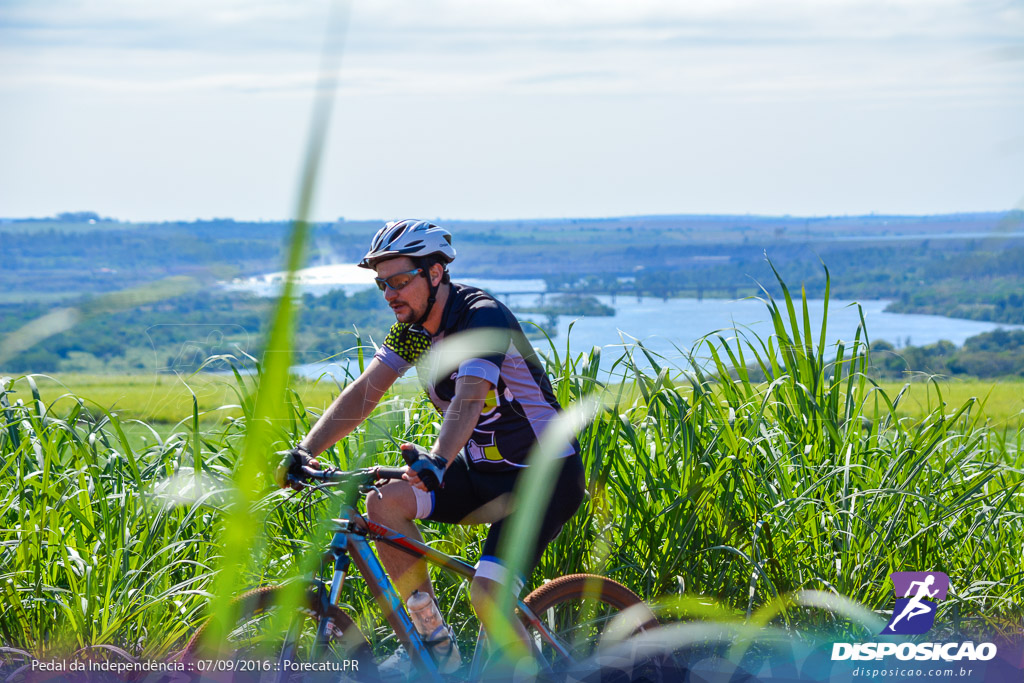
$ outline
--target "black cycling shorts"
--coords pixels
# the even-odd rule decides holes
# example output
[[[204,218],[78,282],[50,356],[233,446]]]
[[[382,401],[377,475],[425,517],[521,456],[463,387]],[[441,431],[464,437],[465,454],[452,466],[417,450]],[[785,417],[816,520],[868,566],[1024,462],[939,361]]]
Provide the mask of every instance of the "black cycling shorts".
[[[512,512],[510,501],[518,478],[527,468],[501,472],[479,472],[470,467],[464,453],[460,453],[445,472],[441,488],[433,492],[433,508],[424,519],[446,523],[463,524],[482,523],[498,517],[502,517],[492,522],[480,558],[496,561],[504,522],[504,516]],[[530,554],[530,565],[524,568],[527,577],[536,565],[548,544],[557,537],[563,526],[578,509],[585,495],[585,480],[582,461],[578,453],[561,459],[555,475],[557,479],[547,509],[542,517],[535,546]]]

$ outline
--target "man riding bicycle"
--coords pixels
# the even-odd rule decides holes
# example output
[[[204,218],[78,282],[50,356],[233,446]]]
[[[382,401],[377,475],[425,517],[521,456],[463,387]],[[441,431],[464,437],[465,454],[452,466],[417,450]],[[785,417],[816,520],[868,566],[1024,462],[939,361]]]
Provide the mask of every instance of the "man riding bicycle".
[[[547,377],[518,321],[507,307],[480,289],[452,282],[446,267],[456,256],[448,231],[426,221],[405,220],[388,223],[378,231],[359,265],[376,271],[376,282],[398,320],[365,371],[344,389],[282,465],[319,467],[314,457],[354,430],[368,416],[395,381],[418,362],[431,345],[461,332],[481,329],[500,336],[499,352],[488,351],[460,363],[456,372],[435,378],[418,366],[419,379],[443,419],[437,440],[429,450],[408,442],[401,447],[408,466],[403,480],[391,482],[366,499],[369,519],[416,540],[422,540],[413,520],[420,519],[459,524],[491,524],[471,587],[471,601],[482,623],[492,634],[496,616],[490,611],[501,584],[511,583],[515,594],[522,590],[523,577],[509,576],[497,554],[505,517],[512,511],[511,494],[535,442],[560,409]],[[561,450],[556,485],[530,556],[529,572],[584,498],[584,474],[578,444],[572,441]],[[433,594],[425,563],[395,548],[378,543],[378,554],[404,600],[416,591]],[[526,631],[517,619],[505,614],[520,640],[529,648]]]

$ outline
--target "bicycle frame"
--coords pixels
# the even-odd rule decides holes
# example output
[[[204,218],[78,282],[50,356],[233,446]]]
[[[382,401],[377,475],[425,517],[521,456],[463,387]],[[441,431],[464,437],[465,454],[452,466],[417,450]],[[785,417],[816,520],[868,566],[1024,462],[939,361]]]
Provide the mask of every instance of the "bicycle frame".
[[[343,505],[340,518],[331,520],[337,524],[328,553],[334,560],[334,570],[328,598],[333,605],[340,606],[341,593],[351,562],[355,563],[387,621],[407,650],[416,667],[432,680],[440,681],[441,677],[428,649],[406,610],[404,602],[395,589],[382,564],[370,545],[370,540],[384,543],[421,558],[450,572],[471,580],[475,574],[475,567],[461,559],[446,554],[362,517],[352,505]],[[536,614],[518,597],[517,606],[525,623],[533,627],[562,657],[570,657],[569,652],[551,633]],[[481,628],[470,669],[470,678],[478,678],[483,665],[481,653],[484,634]],[[544,660],[534,647],[539,662]],[[320,628],[325,629],[327,625],[323,623]]]

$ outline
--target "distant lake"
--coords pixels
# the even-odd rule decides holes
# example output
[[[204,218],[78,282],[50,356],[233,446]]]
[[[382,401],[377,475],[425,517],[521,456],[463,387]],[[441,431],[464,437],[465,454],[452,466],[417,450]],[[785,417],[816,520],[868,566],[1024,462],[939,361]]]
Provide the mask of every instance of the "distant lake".
[[[564,357],[567,337],[571,354],[585,353],[595,346],[604,347],[602,367],[608,367],[620,355],[622,344],[642,341],[649,350],[664,357],[667,363],[680,368],[686,368],[683,352],[688,352],[703,336],[719,333],[728,339],[736,337],[736,328],[766,337],[773,332],[765,303],[750,299],[741,300],[676,298],[667,299],[618,295],[613,302],[611,296],[597,296],[600,301],[615,308],[615,315],[608,317],[559,316],[558,335],[553,339],[559,354]],[[887,340],[899,347],[910,344],[919,346],[945,339],[959,346],[969,337],[998,328],[1020,329],[1024,327],[936,316],[885,312],[886,300],[864,300],[860,302],[870,340]],[[326,266],[301,272],[301,290],[318,295],[339,287],[350,293],[372,286],[372,272],[353,266]],[[518,280],[457,278],[461,282],[501,293],[500,299],[514,310],[536,304],[537,296],[513,292],[535,292],[545,289],[544,280]],[[854,302],[833,299],[829,306],[826,342],[830,347],[841,340],[849,346],[860,322],[858,310]],[[276,295],[280,287],[280,273],[226,285],[229,289],[249,291],[266,296]],[[303,375],[344,374],[338,364],[316,363],[297,367]],[[809,308],[816,343],[823,309],[823,300],[809,300]],[[520,318],[545,322],[545,317],[519,314]],[[534,340],[534,345],[546,352],[547,342]],[[707,357],[706,348],[695,351],[698,357]]]
[[[766,338],[774,332],[767,307],[763,302],[751,299],[738,300],[677,298],[667,300],[618,296],[615,302],[616,315],[608,318],[592,317],[560,317],[556,342],[563,349],[567,333],[574,353],[588,350],[594,346],[605,346],[631,342],[637,337],[648,348],[685,368],[682,350],[688,352],[703,336],[718,333],[727,339],[735,338],[738,330]],[[997,324],[936,316],[884,312],[889,301],[879,300],[860,301],[870,340],[888,340],[898,346],[929,344],[944,339],[960,345],[969,337],[1001,327]],[[860,323],[860,314],[854,302],[833,299],[829,304],[826,344],[831,346],[842,340],[849,349]],[[808,300],[814,342],[818,340],[824,300]],[[706,347],[694,352],[700,358],[708,355]],[[611,297],[599,296],[601,302],[612,306]],[[803,320],[799,302],[795,301],[798,320]],[[784,302],[778,302],[785,317]]]

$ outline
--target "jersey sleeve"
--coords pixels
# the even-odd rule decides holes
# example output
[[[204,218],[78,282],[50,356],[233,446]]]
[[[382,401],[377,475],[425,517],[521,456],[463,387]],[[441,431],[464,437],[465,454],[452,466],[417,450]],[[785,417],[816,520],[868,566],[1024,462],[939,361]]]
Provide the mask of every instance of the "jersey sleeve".
[[[375,354],[375,358],[401,375],[418,363],[425,353],[430,349],[431,343],[430,336],[423,330],[404,323],[395,323],[392,327],[380,348]]]
[[[511,323],[501,310],[495,307],[482,307],[472,312],[465,330],[485,330],[498,332],[501,336],[501,340],[498,345],[502,350],[465,360],[459,366],[457,378],[466,377],[476,377],[481,378],[497,386],[501,366],[504,361],[508,347],[511,342],[513,329]]]

